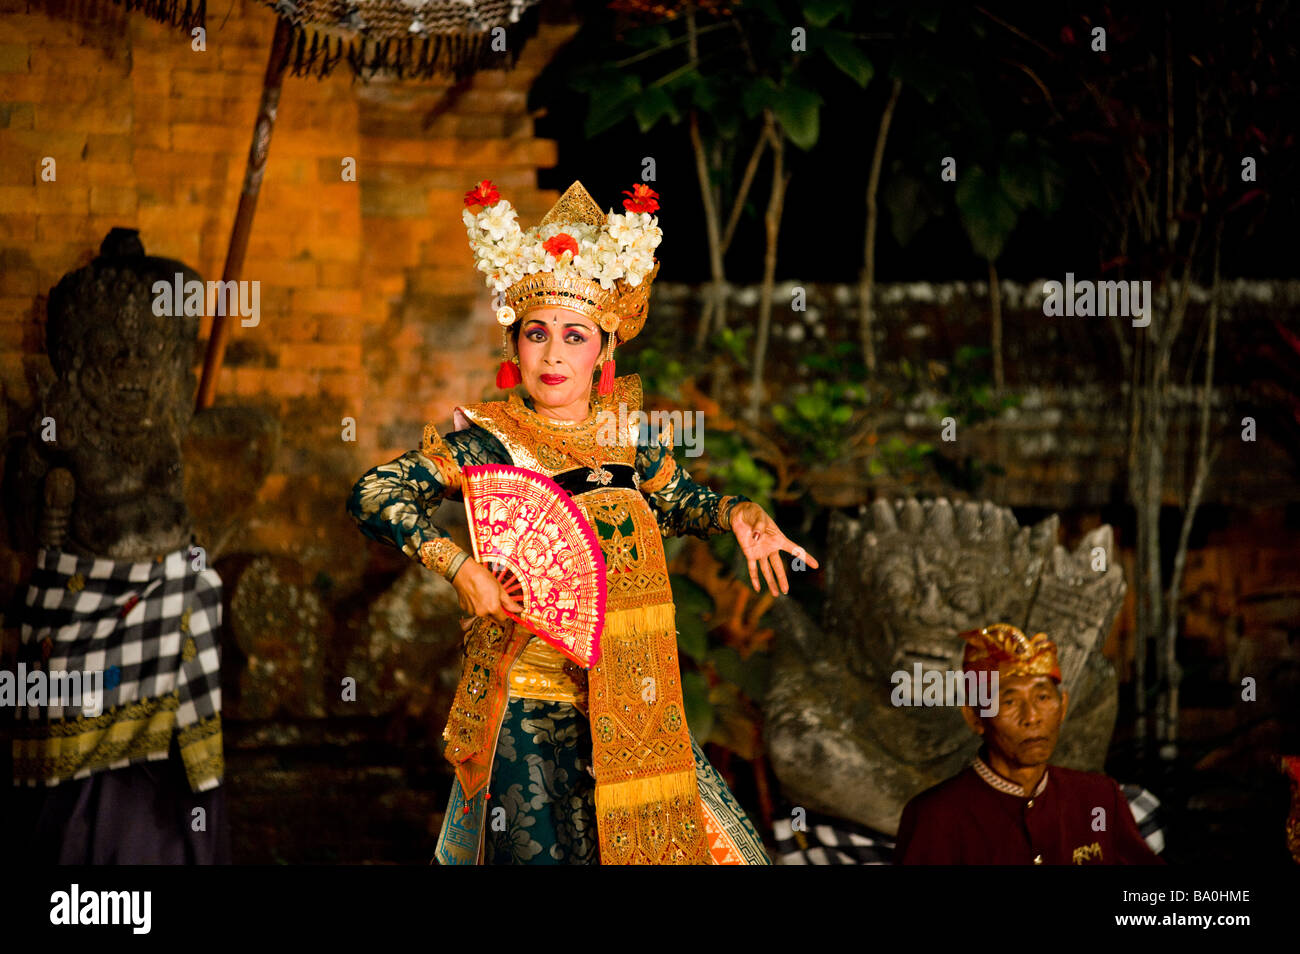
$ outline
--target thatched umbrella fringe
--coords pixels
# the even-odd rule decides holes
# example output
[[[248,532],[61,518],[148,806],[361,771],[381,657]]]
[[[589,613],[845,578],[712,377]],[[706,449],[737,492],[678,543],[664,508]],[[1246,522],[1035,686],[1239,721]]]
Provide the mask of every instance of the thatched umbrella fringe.
[[[357,77],[366,80],[381,72],[401,78],[430,79],[440,75],[463,79],[482,68],[513,67],[517,62],[523,38],[508,39],[505,54],[492,51],[489,34],[469,36],[436,34],[432,36],[376,39],[359,36],[346,41],[314,29],[311,25],[294,24],[290,72],[294,75],[324,78],[331,74],[340,61],[345,61]]]
[[[182,9],[179,0],[113,0],[113,2],[131,12],[139,12],[154,20],[167,25],[179,28],[186,33],[190,33],[196,27],[206,28],[206,0],[186,0]]]

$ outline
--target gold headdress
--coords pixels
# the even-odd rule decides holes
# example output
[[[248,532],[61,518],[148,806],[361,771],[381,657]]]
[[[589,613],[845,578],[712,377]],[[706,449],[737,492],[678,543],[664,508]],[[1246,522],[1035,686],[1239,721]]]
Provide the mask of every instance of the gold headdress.
[[[600,393],[605,394],[613,387],[613,347],[634,338],[644,325],[650,288],[660,266],[653,254],[663,237],[653,212],[658,209],[657,193],[641,183],[625,191],[624,213],[603,213],[579,181],[574,182],[535,228],[520,230],[516,211],[487,179],[465,195],[464,221],[477,266],[497,295],[497,319],[503,328],[503,349],[507,348],[508,329],[533,307],[552,305],[571,309],[595,321],[608,335],[601,375]],[[498,385],[509,388],[520,381],[517,367],[504,360],[498,375]],[[480,206],[477,215],[467,207]]]
[[[996,670],[1005,676],[1023,676],[1046,675],[1060,683],[1061,675],[1055,643],[1044,633],[1037,633],[1031,638],[1014,625],[1000,623],[960,633],[966,643],[962,666],[964,671]]]

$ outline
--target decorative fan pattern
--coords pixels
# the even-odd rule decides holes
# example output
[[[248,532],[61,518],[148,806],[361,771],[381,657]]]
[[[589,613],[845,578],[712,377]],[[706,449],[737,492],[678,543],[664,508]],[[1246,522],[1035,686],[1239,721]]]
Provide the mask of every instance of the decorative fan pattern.
[[[489,567],[524,608],[520,616],[507,615],[586,669],[600,659],[600,638],[606,607],[606,569],[598,537],[576,504],[553,480],[533,471],[506,465],[463,466],[463,493],[475,559]]]

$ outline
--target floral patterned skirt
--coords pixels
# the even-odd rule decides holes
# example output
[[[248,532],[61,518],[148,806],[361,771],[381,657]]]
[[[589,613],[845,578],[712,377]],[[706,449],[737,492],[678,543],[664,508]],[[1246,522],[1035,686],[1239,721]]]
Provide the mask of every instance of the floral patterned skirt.
[[[595,780],[590,772],[592,744],[587,720],[572,703],[524,698],[510,699],[498,739],[487,809],[487,828],[484,847],[485,861],[490,864],[596,864],[599,860],[594,796]]]
[[[453,785],[435,859],[442,864],[474,864],[476,853],[470,846],[482,843],[482,864],[599,864],[599,850],[594,799],[595,779],[590,772],[592,745],[588,720],[572,703],[513,697],[508,703],[498,739],[489,791],[467,801],[457,780]],[[772,864],[755,829],[726,785],[692,737],[697,777],[712,856],[717,864]]]

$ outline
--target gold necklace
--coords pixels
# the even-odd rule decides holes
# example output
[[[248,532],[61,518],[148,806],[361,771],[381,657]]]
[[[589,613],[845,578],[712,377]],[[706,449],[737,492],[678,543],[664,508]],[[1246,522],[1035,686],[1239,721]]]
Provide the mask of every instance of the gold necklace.
[[[602,464],[611,458],[610,450],[603,447],[595,437],[601,410],[607,410],[607,401],[593,389],[594,398],[590,404],[592,411],[583,422],[562,422],[539,414],[515,394],[511,394],[508,407],[516,422],[530,431],[535,441],[564,457],[570,458],[599,474],[606,474]],[[549,466],[564,466],[556,461],[542,461]]]

